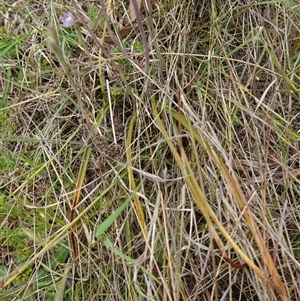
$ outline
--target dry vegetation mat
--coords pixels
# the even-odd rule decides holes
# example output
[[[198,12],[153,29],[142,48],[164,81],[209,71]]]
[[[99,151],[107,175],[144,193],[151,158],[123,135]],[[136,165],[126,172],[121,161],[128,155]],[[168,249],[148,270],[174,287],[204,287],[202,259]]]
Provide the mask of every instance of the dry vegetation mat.
[[[295,0],[268,1],[174,0],[116,0],[56,1],[9,0],[0,2],[0,300],[57,301],[85,300],[300,300],[300,19],[300,2]]]

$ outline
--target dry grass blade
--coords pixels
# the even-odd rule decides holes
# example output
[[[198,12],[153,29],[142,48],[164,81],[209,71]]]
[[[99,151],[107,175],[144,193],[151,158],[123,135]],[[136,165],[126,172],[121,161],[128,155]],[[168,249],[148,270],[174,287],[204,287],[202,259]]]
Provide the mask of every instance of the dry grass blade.
[[[127,164],[127,168],[129,184],[129,187],[133,192],[136,188],[135,180],[133,175],[133,171],[131,167],[132,163],[132,148],[131,146],[134,128],[134,127],[136,120],[136,115],[133,115],[128,128],[128,129],[126,141],[126,148]],[[142,232],[145,239],[147,239],[148,235],[148,232],[145,220],[144,213],[141,203],[138,196],[136,194],[133,199],[134,199],[134,203],[135,213]]]
[[[84,181],[86,174],[87,167],[91,152],[91,148],[87,147],[84,152],[77,179],[74,196],[72,204],[71,212],[70,217],[70,222],[71,224],[78,215],[77,210],[77,206],[80,200],[80,198]],[[77,263],[79,259],[79,257],[78,236],[76,234],[77,225],[74,226],[70,232],[70,236],[72,244],[73,252],[73,263]]]
[[[130,0],[129,8],[130,22],[132,22],[132,23],[136,20],[137,16],[135,6],[138,8],[138,12],[140,10],[141,2],[141,0]],[[136,4],[132,3],[135,1],[136,1]]]
[[[216,233],[215,233],[212,221],[214,222],[223,235],[233,248],[241,257],[250,268],[254,270],[257,275],[277,290],[283,300],[288,300],[288,298],[284,286],[274,265],[274,263],[264,243],[257,227],[251,217],[251,212],[248,212],[247,207],[247,203],[237,181],[233,179],[234,171],[230,174],[228,170],[210,146],[208,142],[204,140],[196,130],[185,120],[183,116],[178,114],[178,112],[173,111],[174,118],[183,126],[191,131],[193,136],[202,146],[219,169],[230,187],[240,208],[244,212],[244,216],[255,240],[263,255],[264,260],[272,278],[271,279],[266,275],[264,271],[257,267],[253,262],[238,246],[232,239],[215,214],[206,200],[204,195],[199,186],[184,152],[182,153],[183,157],[178,154],[160,118],[156,106],[155,100],[152,100],[152,106],[155,118],[159,128],[163,135],[166,139],[179,167],[189,186],[193,194],[195,201],[206,220],[209,226],[210,231],[214,233],[213,236],[219,246],[222,242]],[[225,256],[226,260],[228,257],[226,254]]]

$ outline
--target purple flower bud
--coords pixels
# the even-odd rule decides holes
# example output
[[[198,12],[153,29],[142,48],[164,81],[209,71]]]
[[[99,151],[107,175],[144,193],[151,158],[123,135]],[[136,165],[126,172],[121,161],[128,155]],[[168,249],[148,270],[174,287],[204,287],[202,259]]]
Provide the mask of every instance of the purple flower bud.
[[[68,13],[64,13],[64,17],[60,19],[64,26],[70,27],[74,25],[75,21],[75,19],[72,13],[70,12],[66,12]]]

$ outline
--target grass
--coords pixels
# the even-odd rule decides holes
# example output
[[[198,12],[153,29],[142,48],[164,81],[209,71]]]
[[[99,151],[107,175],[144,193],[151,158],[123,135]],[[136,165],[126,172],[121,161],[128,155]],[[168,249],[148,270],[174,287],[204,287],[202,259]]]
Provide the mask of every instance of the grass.
[[[1,3],[0,26],[0,255],[0,300],[240,300],[300,300],[299,145],[300,139],[299,48],[299,2],[290,0],[274,1],[168,1],[142,2],[139,21],[133,23],[131,33],[123,37],[111,35],[127,26],[129,1],[67,2],[29,1]],[[74,27],[62,27],[59,20],[65,11],[71,11],[78,21]]]

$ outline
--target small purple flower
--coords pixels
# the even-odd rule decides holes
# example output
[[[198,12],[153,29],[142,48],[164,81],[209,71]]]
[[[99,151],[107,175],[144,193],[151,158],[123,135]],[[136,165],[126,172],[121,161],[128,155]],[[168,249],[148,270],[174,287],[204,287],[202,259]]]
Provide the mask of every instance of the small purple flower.
[[[69,27],[73,26],[75,22],[75,19],[72,13],[70,12],[66,12],[65,14],[64,12],[64,17],[60,19],[64,26]]]

